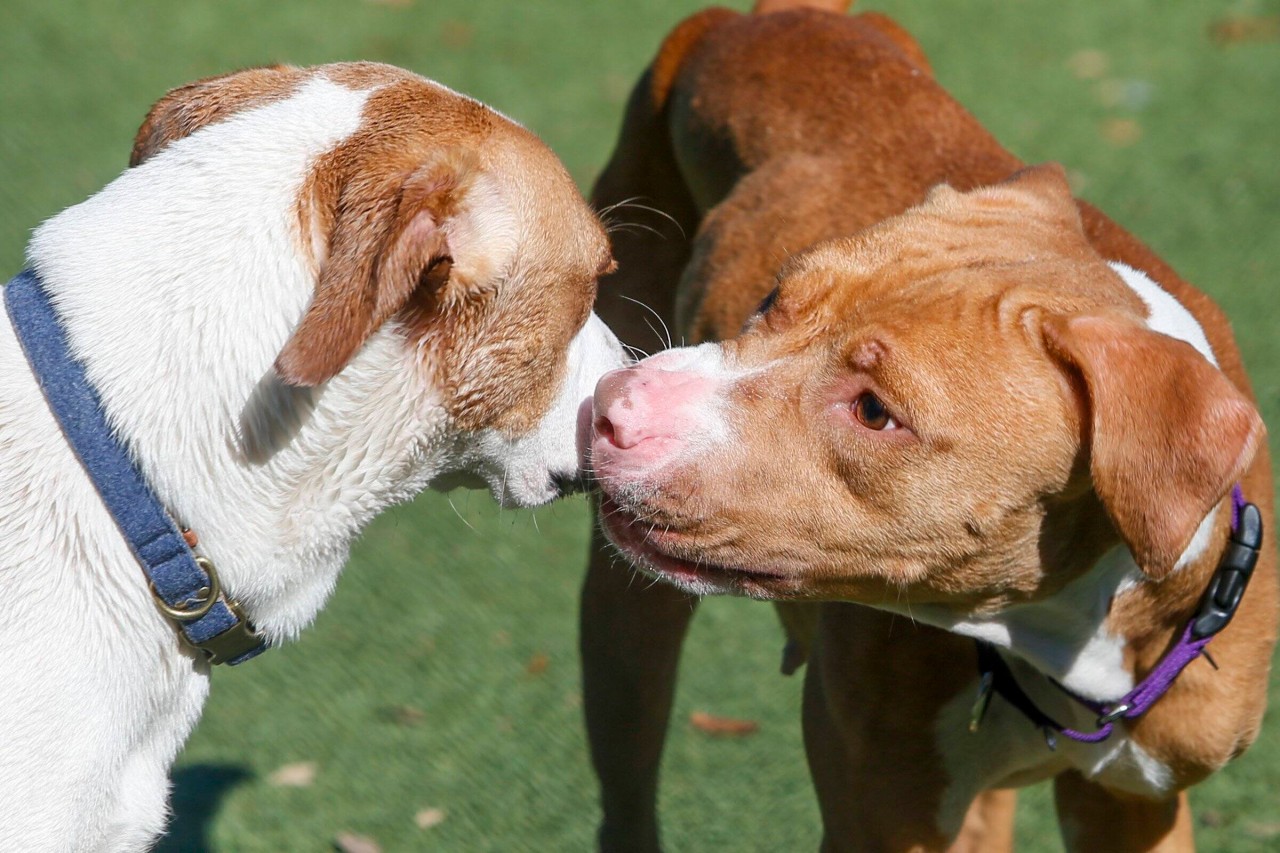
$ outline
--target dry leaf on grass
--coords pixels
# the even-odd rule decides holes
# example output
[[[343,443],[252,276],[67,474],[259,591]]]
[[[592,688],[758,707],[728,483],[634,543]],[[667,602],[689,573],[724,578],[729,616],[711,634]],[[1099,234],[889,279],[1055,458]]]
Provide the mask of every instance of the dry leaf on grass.
[[[1247,42],[1280,41],[1280,15],[1244,16],[1237,16],[1220,18],[1212,23],[1209,28],[1210,38],[1220,46]]]
[[[338,833],[334,840],[334,848],[341,853],[381,853],[381,847],[377,842],[369,837],[350,832],[344,831]]]
[[[689,722],[695,729],[712,736],[737,737],[750,736],[758,731],[759,725],[756,721],[736,719],[717,716],[705,712],[697,711],[690,714]]]
[[[269,784],[279,787],[308,787],[314,782],[318,769],[317,763],[313,761],[289,763],[281,766],[269,776],[267,780]]]
[[[529,675],[534,676],[541,675],[547,671],[550,662],[549,658],[545,653],[537,652],[531,656],[526,666],[526,671]]]
[[[415,823],[419,828],[424,830],[432,828],[439,825],[446,819],[447,815],[446,811],[440,808],[424,808],[417,812],[414,819]]]
[[[1269,840],[1280,835],[1280,822],[1272,821],[1252,821],[1244,825],[1244,830],[1246,834],[1253,838],[1261,840]]]
[[[1118,147],[1128,146],[1138,141],[1142,135],[1142,128],[1137,122],[1131,119],[1113,118],[1103,122],[1101,130],[1102,136],[1110,143]]]
[[[1077,78],[1087,80],[1100,79],[1106,72],[1109,65],[1108,57],[1101,51],[1094,49],[1083,49],[1073,54],[1067,61],[1067,66]]]
[[[404,726],[416,726],[425,720],[426,714],[422,709],[409,705],[395,705],[383,709],[380,715],[384,719],[397,725]]]

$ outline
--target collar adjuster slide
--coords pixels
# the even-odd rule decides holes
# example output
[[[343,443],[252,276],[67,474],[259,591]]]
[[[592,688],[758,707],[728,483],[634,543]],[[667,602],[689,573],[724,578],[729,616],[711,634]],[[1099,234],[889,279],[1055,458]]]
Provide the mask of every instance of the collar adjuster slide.
[[[1252,503],[1243,503],[1239,509],[1237,522],[1230,536],[1227,548],[1207,588],[1192,624],[1192,635],[1198,639],[1210,637],[1221,631],[1232,619],[1243,597],[1259,556],[1263,529],[1260,511]]]
[[[233,662],[264,645],[264,639],[252,626],[235,600],[228,598],[223,601],[236,623],[207,639],[198,641],[180,629],[179,636],[187,646],[205,654],[211,664]],[[157,590],[154,581],[148,584],[154,603],[163,614],[179,626],[202,619],[217,605],[222,597],[221,581],[214,564],[207,557],[195,556],[194,563],[208,576],[208,582],[175,606],[168,603]],[[181,532],[189,546],[194,537],[185,529]]]

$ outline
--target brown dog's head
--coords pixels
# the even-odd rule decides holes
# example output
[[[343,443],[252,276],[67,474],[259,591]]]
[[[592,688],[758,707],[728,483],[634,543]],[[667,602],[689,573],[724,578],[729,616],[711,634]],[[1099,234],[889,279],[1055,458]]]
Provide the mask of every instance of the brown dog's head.
[[[419,409],[444,410],[451,459],[441,476],[482,477],[505,503],[537,504],[557,494],[556,482],[577,479],[577,413],[601,373],[625,363],[621,348],[591,311],[598,277],[613,266],[606,233],[553,153],[530,132],[476,101],[398,68],[370,63],[347,63],[307,69],[280,67],[253,69],[192,84],[173,91],[153,107],[136,138],[131,164],[139,169],[164,169],[160,161],[187,158],[191,170],[235,144],[245,168],[257,168],[274,181],[284,169],[296,188],[292,206],[280,212],[310,281],[309,303],[287,321],[292,329],[274,356],[274,375],[293,388],[327,384],[373,356],[372,339],[391,335],[400,343],[385,357],[406,365],[421,392]],[[276,268],[288,269],[291,259],[275,260]]]
[[[737,592],[767,598],[844,599],[876,604],[933,602],[970,610],[1043,597],[1077,576],[1120,537],[1144,571],[1157,578],[1172,569],[1202,521],[1248,464],[1264,432],[1255,408],[1200,350],[1163,329],[1155,307],[1090,247],[1060,168],[1039,166],[1004,183],[964,194],[940,186],[920,206],[852,237],[825,242],[785,263],[775,292],[734,342],[669,351],[605,377],[596,391],[593,465],[602,487],[604,528],[621,550],[642,566],[696,593]]]

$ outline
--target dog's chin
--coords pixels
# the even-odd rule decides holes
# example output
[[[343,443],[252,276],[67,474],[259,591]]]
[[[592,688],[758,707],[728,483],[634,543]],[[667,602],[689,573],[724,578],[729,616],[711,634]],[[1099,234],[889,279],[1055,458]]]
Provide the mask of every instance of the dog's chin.
[[[794,580],[776,572],[718,564],[705,559],[672,553],[650,538],[655,526],[620,505],[606,493],[601,493],[600,514],[602,530],[618,552],[638,569],[683,591],[697,596],[730,594],[764,600],[778,600],[792,597],[796,593]]]
[[[538,507],[564,497],[586,491],[586,478],[578,471],[557,472],[546,468],[537,468],[536,470],[483,472],[477,471],[458,471],[437,476],[428,485],[433,491],[450,492],[456,489],[487,490],[495,502],[504,508],[513,509]]]
[[[432,490],[445,493],[460,489],[489,492],[494,501],[505,509],[529,508],[543,505],[559,497],[561,493],[549,472],[545,476],[545,481],[540,488],[536,478],[527,477],[518,479],[497,475],[492,476],[470,471],[461,471],[442,475],[433,479],[429,485]]]
[[[509,471],[489,479],[487,485],[494,500],[502,507],[510,509],[539,507],[559,499],[585,490],[585,480],[578,471],[558,472],[543,467],[525,471]]]

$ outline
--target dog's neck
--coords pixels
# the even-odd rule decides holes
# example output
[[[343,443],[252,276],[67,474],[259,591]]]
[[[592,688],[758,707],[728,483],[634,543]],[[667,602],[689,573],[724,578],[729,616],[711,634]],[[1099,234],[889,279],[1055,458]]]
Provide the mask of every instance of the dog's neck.
[[[1013,605],[990,615],[962,616],[936,606],[913,606],[909,615],[940,628],[992,644],[1015,655],[1077,695],[1100,701],[1113,701],[1129,692],[1135,684],[1131,656],[1125,653],[1136,642],[1111,620],[1120,599],[1128,594],[1151,593],[1147,580],[1127,547],[1117,543],[1085,573],[1054,594],[1038,601]],[[1216,535],[1221,505],[1209,513],[1179,561],[1177,571],[1191,571],[1207,580],[1225,544],[1223,535]],[[1167,620],[1156,641],[1159,646],[1186,624]],[[1144,625],[1144,633],[1150,635],[1150,625]]]
[[[298,230],[297,195],[312,161],[357,128],[367,95],[319,79],[285,100],[242,114],[180,141],[124,174],[94,197],[47,222],[31,241],[30,260],[46,283],[73,347],[99,391],[112,426],[127,444],[158,497],[178,522],[198,531],[202,552],[216,563],[228,593],[242,602],[250,618],[272,642],[292,637],[310,621],[331,591],[355,534],[383,507],[414,496],[436,473],[447,424],[394,328],[378,332],[340,375],[316,390],[281,385],[271,366],[314,293],[315,266]],[[405,387],[419,381],[419,394]]]

